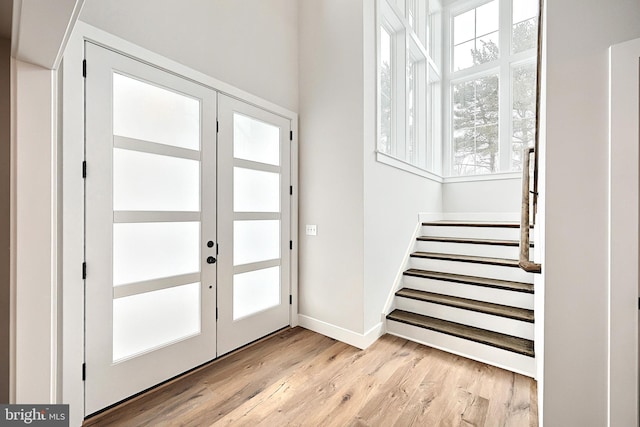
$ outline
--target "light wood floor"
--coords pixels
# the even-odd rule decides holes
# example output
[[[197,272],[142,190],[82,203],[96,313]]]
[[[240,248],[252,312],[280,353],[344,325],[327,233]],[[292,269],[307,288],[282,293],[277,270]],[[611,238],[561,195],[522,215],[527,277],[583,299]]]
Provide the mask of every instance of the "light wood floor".
[[[532,379],[388,335],[381,338],[367,350],[363,351],[301,328],[286,330],[248,348],[237,352],[185,377],[121,406],[87,421],[84,425],[107,426],[286,426],[494,426],[537,427],[536,383]]]

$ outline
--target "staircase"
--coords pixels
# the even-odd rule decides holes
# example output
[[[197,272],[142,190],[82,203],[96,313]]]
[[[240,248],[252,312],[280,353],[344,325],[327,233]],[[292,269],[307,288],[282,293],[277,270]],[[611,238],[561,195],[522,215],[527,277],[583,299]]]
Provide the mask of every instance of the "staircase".
[[[526,375],[535,376],[534,343],[534,303],[533,274],[525,272],[518,267],[519,243],[519,223],[458,222],[442,221],[422,224],[422,236],[417,238],[414,252],[410,255],[409,268],[404,271],[400,288],[395,294],[392,311],[386,316],[388,333]]]

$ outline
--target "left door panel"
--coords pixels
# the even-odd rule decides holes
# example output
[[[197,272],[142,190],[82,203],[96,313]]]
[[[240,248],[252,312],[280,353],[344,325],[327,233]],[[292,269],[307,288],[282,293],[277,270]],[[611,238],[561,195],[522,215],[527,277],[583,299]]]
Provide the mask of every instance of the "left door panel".
[[[87,76],[85,80],[86,134],[85,228],[86,294],[85,346],[86,352],[85,415],[91,414],[216,357],[216,154],[216,93],[212,90],[172,74],[93,44],[86,43]]]

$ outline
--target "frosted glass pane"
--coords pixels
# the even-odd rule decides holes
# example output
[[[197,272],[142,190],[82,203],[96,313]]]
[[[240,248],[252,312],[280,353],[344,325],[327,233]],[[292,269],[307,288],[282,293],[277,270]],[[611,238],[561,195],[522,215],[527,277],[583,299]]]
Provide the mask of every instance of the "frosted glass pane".
[[[280,174],[243,168],[234,167],[234,212],[280,212]]]
[[[234,320],[251,315],[260,311],[276,306],[280,304],[280,266],[234,275],[233,296],[233,318]]]
[[[118,74],[113,74],[113,134],[117,135],[195,150],[199,150],[200,144],[200,101],[196,99],[138,80]]]
[[[257,221],[234,221],[234,265],[240,265],[255,262],[277,259],[280,258],[280,220],[259,220]]]
[[[113,362],[198,334],[201,328],[200,319],[200,283],[189,284],[121,298],[113,300]]]
[[[149,211],[200,211],[200,162],[198,161],[116,148],[113,152],[113,195],[114,210]]]
[[[234,157],[236,158],[275,165],[280,165],[280,128],[237,113],[234,116]]]
[[[113,225],[113,278],[115,286],[147,280],[197,272],[200,272],[200,222],[160,222],[158,223],[118,223]]]

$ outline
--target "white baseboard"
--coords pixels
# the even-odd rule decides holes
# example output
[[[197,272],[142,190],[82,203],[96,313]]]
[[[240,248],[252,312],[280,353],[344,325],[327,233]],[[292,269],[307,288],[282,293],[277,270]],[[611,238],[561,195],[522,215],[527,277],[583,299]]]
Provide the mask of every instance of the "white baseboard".
[[[380,322],[368,331],[363,334],[352,331],[311,317],[298,314],[299,326],[329,337],[353,346],[364,350],[372,344],[381,336],[385,333],[384,323]]]

